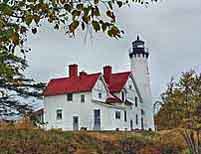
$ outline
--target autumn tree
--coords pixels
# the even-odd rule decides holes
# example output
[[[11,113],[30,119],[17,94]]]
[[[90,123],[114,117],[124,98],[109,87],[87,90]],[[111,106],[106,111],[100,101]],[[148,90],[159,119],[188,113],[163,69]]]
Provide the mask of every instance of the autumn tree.
[[[191,127],[196,127],[200,122],[198,116],[200,114],[201,98],[201,74],[197,74],[193,71],[188,71],[190,72],[182,73],[182,75],[177,82],[176,81],[172,79],[170,83],[168,85],[167,89],[162,95],[162,105],[159,112],[158,113],[155,118],[158,129],[169,129],[179,127],[187,127],[191,124]]]

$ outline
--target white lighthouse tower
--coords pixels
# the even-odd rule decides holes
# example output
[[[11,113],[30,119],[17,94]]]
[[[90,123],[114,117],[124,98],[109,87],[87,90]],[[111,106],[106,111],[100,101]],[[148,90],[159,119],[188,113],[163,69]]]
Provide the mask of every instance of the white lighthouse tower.
[[[138,35],[136,40],[133,42],[132,43],[132,47],[129,53],[130,61],[131,59],[131,72],[132,72],[137,85],[141,94],[143,100],[142,104],[142,108],[144,112],[144,120],[143,118],[144,124],[144,129],[150,129],[154,130],[154,121],[152,97],[151,93],[150,82],[149,72],[148,65],[148,60],[149,54],[148,49],[145,48],[145,42],[141,40],[140,39]]]

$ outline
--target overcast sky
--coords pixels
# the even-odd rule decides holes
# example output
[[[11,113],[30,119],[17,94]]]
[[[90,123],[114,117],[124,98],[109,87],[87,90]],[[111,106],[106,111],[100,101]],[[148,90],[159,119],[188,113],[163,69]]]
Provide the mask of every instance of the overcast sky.
[[[156,99],[164,89],[172,76],[176,76],[181,72],[197,66],[201,63],[201,0],[164,0],[159,3],[152,5],[148,8],[139,7],[134,5],[130,7],[125,7],[122,9],[117,10],[118,20],[119,25],[125,32],[123,38],[119,40],[110,39],[101,34],[93,34],[93,38],[88,37],[87,41],[83,41],[85,40],[86,33],[80,33],[75,38],[71,39],[62,32],[53,31],[49,26],[46,26],[40,30],[39,34],[30,37],[28,44],[32,49],[32,51],[28,57],[30,66],[27,71],[30,77],[34,78],[37,80],[47,81],[52,78],[64,76],[68,74],[67,66],[70,64],[75,63],[79,64],[79,69],[89,72],[95,72],[102,71],[102,66],[110,64],[113,68],[114,72],[121,71],[126,71],[130,70],[130,63],[128,55],[128,50],[131,46],[131,42],[135,40],[138,33],[146,42],[146,46],[150,49],[149,65],[151,76],[151,86],[154,99]]]

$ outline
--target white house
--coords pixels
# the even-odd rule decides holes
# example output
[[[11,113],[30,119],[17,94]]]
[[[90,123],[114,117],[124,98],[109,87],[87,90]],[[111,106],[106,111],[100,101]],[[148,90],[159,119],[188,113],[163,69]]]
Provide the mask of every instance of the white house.
[[[148,61],[149,53],[145,50],[144,43],[137,36],[137,40],[132,43],[132,50],[129,54],[131,62],[131,70],[127,72],[112,73],[112,66],[105,66],[102,73],[87,74],[86,72],[82,72],[78,73],[78,65],[74,64],[69,66],[69,76],[64,78],[59,78],[50,80],[44,92],[44,107],[45,105],[44,119],[47,124],[47,129],[56,128],[60,128],[63,130],[78,130],[82,129],[91,130],[122,130],[145,129],[154,129],[153,109],[148,69]]]

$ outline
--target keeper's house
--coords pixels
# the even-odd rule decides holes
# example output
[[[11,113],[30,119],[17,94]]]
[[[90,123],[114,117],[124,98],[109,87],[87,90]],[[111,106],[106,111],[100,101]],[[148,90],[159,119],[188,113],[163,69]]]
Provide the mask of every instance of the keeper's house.
[[[153,112],[149,79],[148,64],[147,60],[150,54],[145,50],[144,43],[137,36],[137,40],[132,43],[132,50],[129,54],[131,65],[131,71],[112,73],[112,66],[104,66],[102,73],[97,73],[89,74],[85,72],[78,72],[78,65],[74,64],[69,66],[69,76],[67,77],[54,79],[50,80],[44,92],[44,104],[45,106],[44,119],[47,124],[47,129],[56,128],[60,128],[63,130],[78,130],[82,129],[93,130],[122,130],[145,129],[154,129]]]

